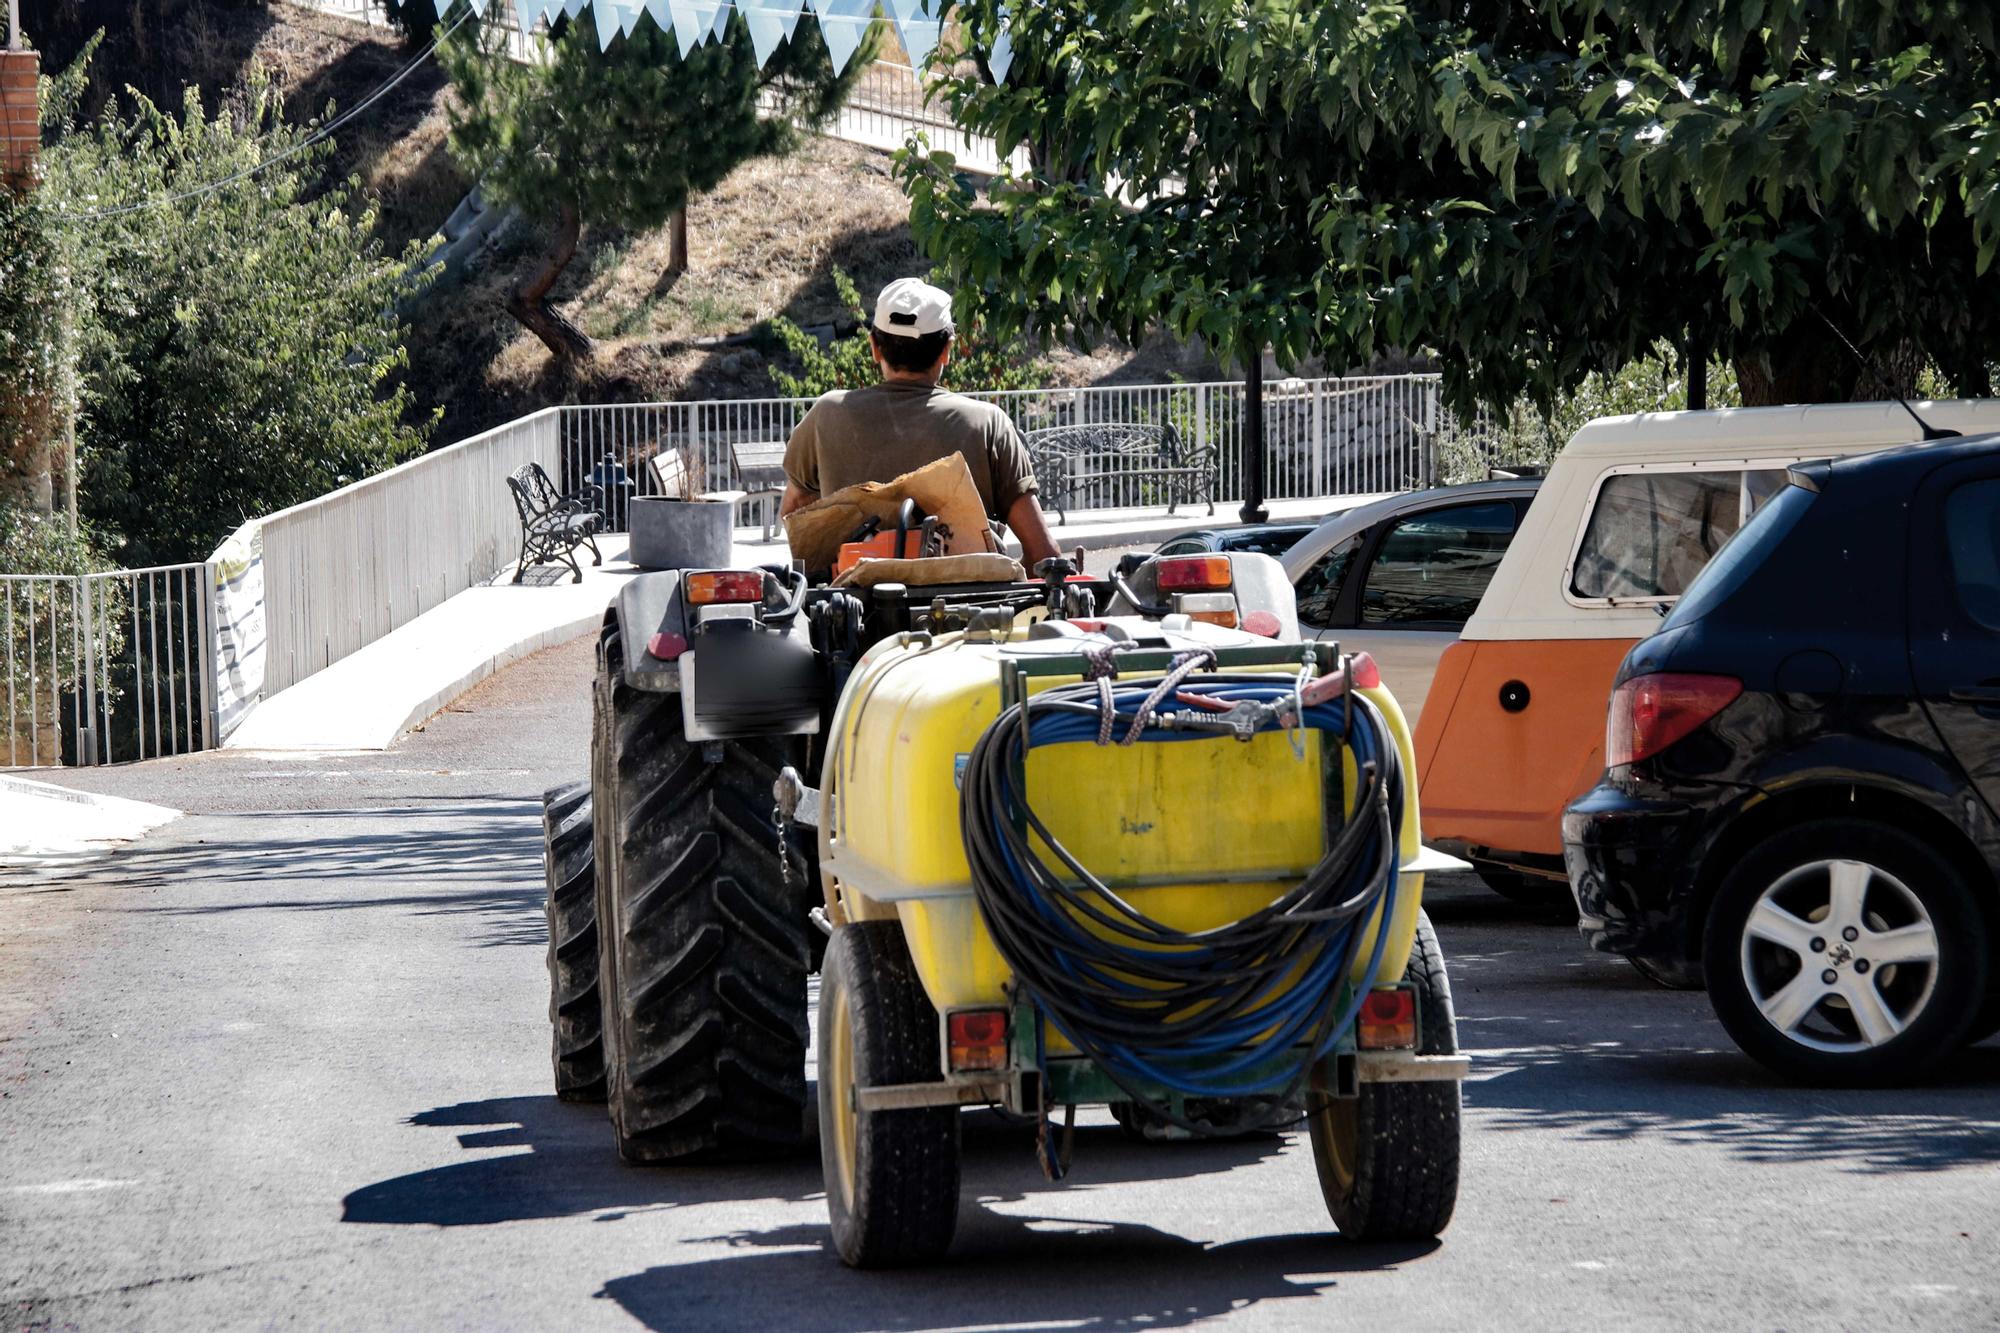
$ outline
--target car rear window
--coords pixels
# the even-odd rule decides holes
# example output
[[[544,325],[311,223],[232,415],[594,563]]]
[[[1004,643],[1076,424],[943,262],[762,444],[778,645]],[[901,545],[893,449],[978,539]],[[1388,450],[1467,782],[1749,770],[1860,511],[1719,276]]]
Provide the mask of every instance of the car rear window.
[[[1611,476],[1601,485],[1573,565],[1571,592],[1580,598],[1649,600],[1678,597],[1765,498],[1783,488],[1786,473],[1781,469],[1625,473]]]
[[[1729,540],[1691,584],[1662,626],[1662,630],[1694,621],[1725,601],[1787,536],[1816,497],[1815,492],[1803,486],[1786,485]]]

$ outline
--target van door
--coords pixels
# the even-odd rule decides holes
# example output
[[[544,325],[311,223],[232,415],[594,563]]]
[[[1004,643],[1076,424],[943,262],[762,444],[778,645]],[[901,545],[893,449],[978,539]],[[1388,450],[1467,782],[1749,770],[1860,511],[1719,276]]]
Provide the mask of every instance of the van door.
[[[1391,519],[1350,579],[1358,585],[1358,601],[1341,626],[1322,629],[1320,639],[1337,639],[1345,650],[1370,652],[1382,669],[1384,682],[1396,696],[1414,730],[1442,655],[1455,641],[1478,604],[1517,529],[1521,511],[1512,499],[1450,503]]]
[[[2000,815],[2000,464],[1989,458],[1940,468],[1921,487],[1912,521],[1910,651],[1919,694],[1943,741],[1992,810]]]

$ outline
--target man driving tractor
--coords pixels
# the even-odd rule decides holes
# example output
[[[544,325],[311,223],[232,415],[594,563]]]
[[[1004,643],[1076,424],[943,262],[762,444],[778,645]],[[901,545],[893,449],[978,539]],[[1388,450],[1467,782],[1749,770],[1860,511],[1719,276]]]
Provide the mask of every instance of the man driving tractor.
[[[1030,569],[1058,553],[1035,496],[1038,486],[1026,448],[1016,428],[1000,408],[944,390],[939,382],[950,359],[954,330],[949,293],[915,278],[905,278],[889,283],[878,296],[870,331],[871,348],[883,382],[865,389],[832,391],[820,397],[791,434],[784,461],[787,484],[780,511],[782,517],[848,486],[868,482],[885,482],[957,452],[963,457],[990,520],[1004,523],[1021,542],[1023,563]]]

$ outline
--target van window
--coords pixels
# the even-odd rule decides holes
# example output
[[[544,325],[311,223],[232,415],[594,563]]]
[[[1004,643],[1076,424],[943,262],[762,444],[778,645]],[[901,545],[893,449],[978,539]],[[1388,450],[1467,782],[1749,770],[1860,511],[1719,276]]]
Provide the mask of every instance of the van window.
[[[1362,593],[1362,622],[1366,625],[1414,624],[1460,627],[1471,617],[1512,539],[1517,520],[1515,507],[1505,500],[1440,508],[1402,519],[1384,539],[1367,573]]]
[[[1764,501],[1784,487],[1786,474],[1782,468],[1751,471],[1625,473],[1611,476],[1600,486],[1584,537],[1574,559],[1571,590],[1576,596],[1595,599],[1657,599],[1678,597],[1722,545]]]

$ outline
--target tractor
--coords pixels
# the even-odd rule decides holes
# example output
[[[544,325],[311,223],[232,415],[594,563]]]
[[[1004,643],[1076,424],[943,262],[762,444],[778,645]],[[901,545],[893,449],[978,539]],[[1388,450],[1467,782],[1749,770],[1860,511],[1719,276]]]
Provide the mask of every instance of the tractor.
[[[645,572],[626,583],[604,617],[597,650],[590,779],[547,793],[545,823],[554,1076],[560,1098],[607,1102],[618,1152],[630,1163],[685,1163],[796,1154],[818,1139],[835,1250],[856,1268],[926,1263],[949,1248],[959,1207],[961,1108],[996,1106],[1030,1126],[1042,1171],[1066,1171],[1077,1107],[1107,1107],[1128,1129],[1194,1137],[1305,1125],[1331,1219],[1351,1240],[1430,1238],[1445,1228],[1457,1199],[1461,1057],[1443,958],[1420,904],[1424,871],[1450,862],[1422,848],[1409,729],[1370,661],[1300,637],[1289,583],[1267,555],[1132,559],[1098,577],[1046,560],[1031,579],[1005,558],[864,559],[830,585],[787,565]],[[816,1099],[807,1079],[809,980],[818,973]]]

